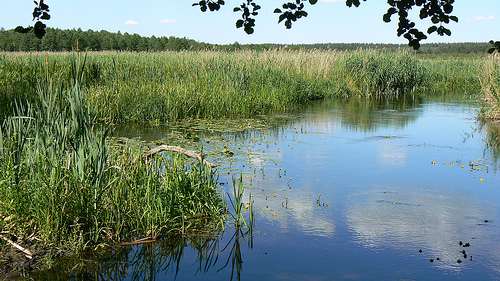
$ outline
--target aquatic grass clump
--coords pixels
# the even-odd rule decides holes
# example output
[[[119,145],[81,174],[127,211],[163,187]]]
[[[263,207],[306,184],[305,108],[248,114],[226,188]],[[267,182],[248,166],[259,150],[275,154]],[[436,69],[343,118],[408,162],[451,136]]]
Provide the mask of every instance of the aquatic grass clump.
[[[139,143],[121,144],[110,139],[106,129],[93,123],[93,119],[83,105],[83,93],[78,83],[70,87],[48,83],[38,89],[39,103],[36,107],[29,104],[25,107],[20,106],[17,114],[6,119],[0,128],[0,228],[3,234],[13,238],[25,247],[40,246],[49,249],[83,250],[98,245],[112,245],[117,242],[149,237],[154,239],[169,234],[177,235],[201,232],[206,234],[219,229],[222,225],[223,204],[219,196],[215,174],[211,169],[199,163],[189,163],[182,156],[158,155],[147,161],[141,156],[145,148]]]
[[[485,103],[482,112],[483,117],[490,119],[496,120],[500,120],[500,57],[496,54],[486,59],[480,78],[482,89],[482,97]]]
[[[413,93],[428,80],[426,67],[416,58],[416,56],[404,51],[392,53],[386,53],[370,50],[366,51],[357,51],[346,54],[341,66],[343,78],[346,82],[350,91],[358,96],[393,97],[397,97]]]
[[[444,94],[461,98],[469,98],[476,99],[479,95],[481,91],[481,85],[479,77],[485,62],[484,58],[479,56],[480,57],[460,58],[462,57],[440,58],[429,59],[424,56],[421,60],[426,66],[429,78],[429,81],[425,87],[425,91],[428,92],[427,96],[438,95]]]

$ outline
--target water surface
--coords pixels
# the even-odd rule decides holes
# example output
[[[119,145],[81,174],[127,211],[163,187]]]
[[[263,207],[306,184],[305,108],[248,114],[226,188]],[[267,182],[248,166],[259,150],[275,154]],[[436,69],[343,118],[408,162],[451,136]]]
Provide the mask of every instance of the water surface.
[[[252,194],[256,213],[255,229],[253,236],[237,234],[230,224],[221,237],[213,239],[198,237],[176,241],[170,241],[117,250],[113,257],[102,260],[88,274],[94,278],[121,280],[335,280],[489,280],[500,279],[500,222],[499,217],[500,187],[496,159],[484,142],[486,134],[477,130],[476,109],[471,105],[460,103],[422,103],[411,100],[396,103],[352,100],[324,102],[310,106],[296,114],[254,120],[237,127],[219,122],[207,122],[188,129],[180,127],[126,128],[116,129],[118,135],[150,141],[177,134],[191,134],[199,137],[210,160],[219,164],[220,189],[231,190],[232,177],[242,176],[247,188],[245,198]]]

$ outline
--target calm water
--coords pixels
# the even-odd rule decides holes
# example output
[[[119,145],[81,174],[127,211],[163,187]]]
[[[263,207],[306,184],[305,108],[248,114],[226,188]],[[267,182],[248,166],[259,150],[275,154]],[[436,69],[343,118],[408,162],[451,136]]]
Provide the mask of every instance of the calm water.
[[[113,257],[98,262],[99,273],[91,272],[87,277],[102,279],[127,280],[340,280],[489,280],[500,279],[500,180],[497,174],[497,161],[490,150],[486,149],[484,139],[488,133],[477,130],[476,109],[468,105],[456,103],[378,103],[354,100],[346,102],[330,102],[313,105],[297,114],[245,125],[248,129],[230,130],[223,124],[205,124],[189,131],[200,136],[210,159],[219,164],[221,188],[230,191],[231,177],[241,175],[253,197],[256,214],[254,235],[237,235],[230,226],[219,239],[194,238],[181,241],[149,245],[117,250]],[[188,131],[180,128],[127,128],[116,132],[120,135],[150,140]],[[225,149],[235,152],[232,158],[218,153]]]

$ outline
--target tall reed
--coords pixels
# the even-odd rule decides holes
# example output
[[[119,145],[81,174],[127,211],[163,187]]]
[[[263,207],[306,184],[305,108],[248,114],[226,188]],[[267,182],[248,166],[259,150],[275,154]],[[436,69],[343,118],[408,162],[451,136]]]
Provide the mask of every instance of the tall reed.
[[[96,124],[84,105],[84,94],[78,81],[71,86],[65,86],[61,83],[48,83],[38,88],[38,104],[18,107],[16,115],[7,118],[0,127],[0,186],[0,228],[2,232],[17,238],[19,244],[28,245],[37,244],[51,248],[81,250],[91,246],[116,243],[120,241],[146,237],[155,238],[162,235],[214,231],[221,227],[223,206],[218,191],[214,172],[200,163],[190,163],[180,156],[159,155],[149,161],[144,160],[140,154],[147,149],[136,143],[118,144],[108,137],[107,130]]]
[[[427,75],[427,70],[421,62],[413,55],[407,52],[386,53],[369,50],[367,51],[362,51],[346,53],[344,61],[341,65],[343,79],[348,85],[348,89],[354,94],[358,96],[396,97],[415,92],[420,87],[424,84],[429,77]]]
[[[348,52],[311,50],[307,51],[295,51],[274,49],[260,52],[244,50],[230,53],[213,51],[187,52],[138,53],[114,52],[89,53],[86,66],[81,75],[82,86],[85,90],[84,103],[87,109],[102,122],[166,121],[190,118],[211,118],[251,116],[277,111],[285,111],[313,100],[335,97],[393,97],[411,94],[437,94],[445,91],[475,93],[480,89],[477,77],[481,62],[470,58],[444,59],[430,59],[407,52],[389,52],[369,50],[361,50]],[[60,77],[61,81],[70,81],[74,72],[71,62],[72,55],[67,53],[49,54],[17,54],[1,55],[3,67],[0,67],[0,91],[5,102],[0,107],[0,119],[12,113],[10,108],[21,100],[36,100],[35,86],[47,75],[51,77]]]
[[[500,120],[500,56],[495,54],[485,60],[484,66],[481,74],[480,78],[482,89],[483,99],[485,103],[485,106],[482,113],[484,117],[496,120]]]

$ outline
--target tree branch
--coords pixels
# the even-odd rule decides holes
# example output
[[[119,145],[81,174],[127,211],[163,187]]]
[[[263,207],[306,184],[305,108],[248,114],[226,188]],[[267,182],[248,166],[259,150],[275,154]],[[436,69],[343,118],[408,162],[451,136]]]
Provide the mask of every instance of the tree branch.
[[[143,154],[143,157],[146,158],[150,157],[155,154],[164,151],[172,151],[187,155],[188,156],[197,159],[202,162],[206,165],[212,168],[217,167],[217,165],[210,162],[203,158],[202,155],[194,151],[185,149],[181,147],[177,146],[162,145],[148,151]]]

